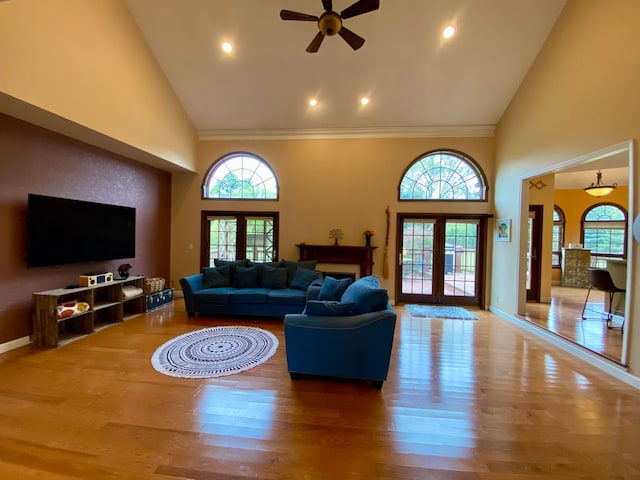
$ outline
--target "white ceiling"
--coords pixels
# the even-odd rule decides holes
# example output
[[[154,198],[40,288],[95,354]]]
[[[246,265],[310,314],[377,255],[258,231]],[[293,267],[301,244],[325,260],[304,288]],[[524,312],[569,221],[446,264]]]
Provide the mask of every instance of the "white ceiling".
[[[306,53],[305,49],[317,32],[316,22],[281,21],[279,10],[287,9],[319,16],[323,11],[321,0],[125,0],[129,8],[200,136],[215,136],[358,132],[430,134],[453,132],[468,134],[492,132],[544,42],[564,4],[564,0],[380,0],[380,10],[345,20],[345,26],[367,40],[362,48],[355,52],[338,36],[326,38],[317,54]],[[457,34],[449,41],[442,40],[441,31],[448,23],[457,27]],[[221,54],[220,45],[226,39],[236,46],[232,56]],[[334,0],[334,10],[340,12],[356,0]],[[358,103],[359,96],[370,95],[371,103],[364,109]],[[321,103],[311,110],[305,102],[314,95]]]

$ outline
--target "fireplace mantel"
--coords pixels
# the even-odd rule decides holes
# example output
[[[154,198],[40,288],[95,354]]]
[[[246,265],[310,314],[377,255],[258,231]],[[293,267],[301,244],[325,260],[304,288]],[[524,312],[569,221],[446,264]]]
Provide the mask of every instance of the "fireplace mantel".
[[[355,264],[360,266],[360,277],[372,275],[373,271],[373,252],[378,247],[368,246],[353,246],[331,245],[311,245],[303,243],[295,245],[300,249],[300,260],[316,260],[320,263],[339,264]]]

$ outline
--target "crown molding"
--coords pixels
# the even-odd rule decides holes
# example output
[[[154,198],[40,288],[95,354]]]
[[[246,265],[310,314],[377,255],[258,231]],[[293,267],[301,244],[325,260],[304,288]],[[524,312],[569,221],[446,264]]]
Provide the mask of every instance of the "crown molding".
[[[440,126],[406,127],[360,128],[311,129],[289,130],[211,130],[198,132],[198,139],[203,141],[212,140],[295,140],[344,139],[381,138],[435,138],[458,137],[493,137],[495,132],[495,125],[470,125],[468,126]]]

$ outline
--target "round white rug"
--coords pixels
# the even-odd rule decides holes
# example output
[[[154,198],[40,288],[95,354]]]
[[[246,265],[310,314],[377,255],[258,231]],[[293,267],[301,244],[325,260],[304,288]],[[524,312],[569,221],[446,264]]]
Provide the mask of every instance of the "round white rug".
[[[185,378],[210,378],[230,375],[248,370],[265,362],[274,355],[278,347],[278,340],[271,332],[254,327],[238,326],[220,326],[198,330],[181,335],[167,342],[158,348],[152,356],[151,363],[155,370],[169,376]]]

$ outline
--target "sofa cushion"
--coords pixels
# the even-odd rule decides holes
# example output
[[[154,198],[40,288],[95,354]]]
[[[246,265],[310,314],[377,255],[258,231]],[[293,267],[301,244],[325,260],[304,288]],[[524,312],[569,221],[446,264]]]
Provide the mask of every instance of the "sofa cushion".
[[[284,289],[277,289],[271,290],[267,296],[267,303],[276,304],[300,305],[304,305],[306,300],[306,292],[296,289]]]
[[[319,316],[348,316],[355,303],[351,302],[325,301],[307,301],[304,314]]]
[[[385,309],[388,303],[388,294],[386,289],[380,288],[378,279],[374,276],[368,276],[360,279],[349,286],[341,298],[341,302],[353,302],[354,304],[351,310],[351,314],[355,315]]]
[[[229,295],[236,290],[231,287],[220,287],[216,288],[210,288],[197,291],[193,295],[195,304],[225,304],[229,303]]]
[[[267,303],[267,297],[270,291],[269,289],[261,288],[245,288],[243,289],[237,289],[229,294],[229,303],[237,304],[242,303]]]
[[[207,267],[203,268],[203,287],[208,288],[227,287],[231,286],[231,266],[229,265],[218,267]]]
[[[311,270],[315,270],[317,264],[317,260],[295,261],[290,261],[283,259],[280,263],[283,267],[287,268],[289,272],[288,281],[290,285],[290,281],[291,282],[295,275],[296,270],[300,267],[305,268]]]
[[[305,290],[305,292],[314,280],[322,280],[322,273],[315,270],[310,269],[302,267],[298,267],[290,283],[290,288],[294,289]]]
[[[235,266],[232,273],[232,281],[231,286],[235,288],[241,289],[250,288],[254,288],[258,286],[257,277],[258,271],[257,267],[249,267]]]
[[[352,280],[350,278],[338,279],[328,276],[325,279],[318,296],[318,300],[323,301],[340,301],[344,293]]]
[[[286,289],[288,285],[287,286],[288,271],[286,268],[282,267],[275,268],[270,266],[264,266],[262,269],[262,273],[260,286],[263,288],[274,289]]]

